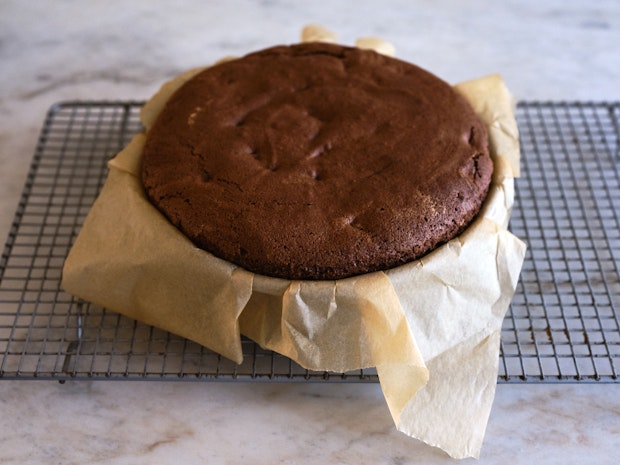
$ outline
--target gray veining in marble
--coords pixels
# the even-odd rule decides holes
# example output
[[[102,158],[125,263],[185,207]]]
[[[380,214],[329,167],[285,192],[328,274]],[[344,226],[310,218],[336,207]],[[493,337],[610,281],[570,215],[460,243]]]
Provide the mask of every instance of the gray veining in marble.
[[[70,382],[64,385],[37,381],[33,382],[5,382],[2,386],[0,429],[0,448],[4,453],[0,463],[160,463],[209,464],[261,463],[406,464],[455,462],[444,454],[395,431],[377,385],[253,384],[126,382]],[[481,458],[463,462],[487,464],[507,463],[516,464],[616,463],[615,452],[620,444],[620,409],[617,386],[500,385]]]

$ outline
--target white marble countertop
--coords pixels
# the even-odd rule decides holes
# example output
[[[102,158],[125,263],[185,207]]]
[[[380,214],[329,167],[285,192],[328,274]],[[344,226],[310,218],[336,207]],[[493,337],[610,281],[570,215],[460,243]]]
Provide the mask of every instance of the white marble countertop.
[[[519,99],[560,100],[620,100],[620,3],[614,0],[586,1],[410,1],[402,0],[366,1],[298,2],[290,0],[208,2],[193,0],[169,2],[103,0],[26,2],[5,0],[0,6],[0,238],[6,238],[47,108],[59,100],[145,100],[168,78],[186,68],[209,63],[224,55],[238,55],[266,46],[297,41],[302,25],[314,21],[337,32],[342,43],[353,43],[359,36],[380,36],[396,45],[397,56],[422,65],[452,83],[499,71]],[[242,383],[88,382],[0,381],[0,463],[210,463],[381,463],[390,464],[451,462],[445,454],[396,432],[378,385],[347,385]],[[617,384],[499,385],[479,463],[616,463],[620,442],[620,388]]]

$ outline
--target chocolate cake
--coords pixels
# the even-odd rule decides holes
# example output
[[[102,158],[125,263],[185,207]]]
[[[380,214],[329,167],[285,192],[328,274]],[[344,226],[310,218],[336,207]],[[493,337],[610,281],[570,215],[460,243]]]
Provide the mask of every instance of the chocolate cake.
[[[368,50],[318,42],[270,48],[206,68],[174,93],[148,132],[142,160],[142,182],[148,199],[198,247],[253,272],[273,277],[310,280],[336,279],[387,269],[418,259],[462,232],[477,214],[487,194],[494,168],[488,152],[486,129],[467,102],[448,84],[418,66]]]

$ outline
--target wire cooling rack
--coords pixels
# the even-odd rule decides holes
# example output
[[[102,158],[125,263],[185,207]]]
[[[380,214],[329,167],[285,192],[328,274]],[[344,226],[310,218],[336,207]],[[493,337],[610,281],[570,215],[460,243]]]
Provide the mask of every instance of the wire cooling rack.
[[[251,341],[243,340],[244,362],[239,366],[195,343],[68,296],[59,287],[63,262],[106,176],[106,161],[120,150],[141,127],[138,116],[141,102],[70,102],[54,105],[47,115],[20,202],[0,262],[0,379],[111,379],[333,381],[377,382],[376,370],[338,374],[307,371],[281,355],[261,349]],[[518,289],[503,324],[498,382],[620,382],[620,326],[617,311],[620,301],[619,259],[620,255],[620,103],[561,103],[521,102],[516,113],[521,133],[522,155],[522,177],[516,181],[516,204],[510,229],[529,245]]]

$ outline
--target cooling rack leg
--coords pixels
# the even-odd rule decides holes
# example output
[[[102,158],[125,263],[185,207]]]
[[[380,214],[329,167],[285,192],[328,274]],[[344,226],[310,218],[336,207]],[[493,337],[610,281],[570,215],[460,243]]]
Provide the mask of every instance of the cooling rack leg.
[[[71,341],[68,345],[62,367],[62,373],[67,375],[71,375],[74,370],[71,369],[71,364],[73,356],[77,355],[78,348],[80,343],[79,341]],[[59,381],[60,384],[64,384],[66,380],[61,378]]]
[[[66,375],[72,375],[75,370],[71,370],[72,358],[77,355],[82,338],[83,332],[83,302],[79,301],[76,306],[77,308],[77,314],[76,318],[77,322],[76,333],[77,340],[72,341],[68,344],[62,366],[62,373]],[[66,380],[62,379],[58,381],[62,384],[64,384]]]

